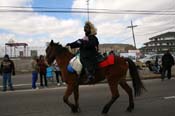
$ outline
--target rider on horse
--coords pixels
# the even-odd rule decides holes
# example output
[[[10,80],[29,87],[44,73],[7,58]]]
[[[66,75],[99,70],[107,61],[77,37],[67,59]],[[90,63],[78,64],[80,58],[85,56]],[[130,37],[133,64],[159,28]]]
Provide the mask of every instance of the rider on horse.
[[[85,24],[84,28],[85,36],[81,39],[76,40],[75,42],[69,43],[66,45],[69,46],[72,48],[80,48],[80,60],[84,68],[88,78],[86,82],[84,83],[89,83],[90,81],[94,79],[94,74],[97,67],[97,59],[96,57],[98,53],[98,46],[99,44],[98,39],[95,35],[97,34],[97,31],[93,24],[91,22],[87,21]]]

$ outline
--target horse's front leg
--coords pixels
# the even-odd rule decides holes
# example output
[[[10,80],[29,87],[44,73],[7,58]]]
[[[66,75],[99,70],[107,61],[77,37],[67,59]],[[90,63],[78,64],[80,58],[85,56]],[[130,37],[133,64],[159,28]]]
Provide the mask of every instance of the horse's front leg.
[[[77,106],[70,102],[69,99],[69,98],[74,90],[75,86],[74,84],[68,84],[67,87],[65,94],[63,97],[63,101],[70,107],[73,113],[76,113],[77,111]]]

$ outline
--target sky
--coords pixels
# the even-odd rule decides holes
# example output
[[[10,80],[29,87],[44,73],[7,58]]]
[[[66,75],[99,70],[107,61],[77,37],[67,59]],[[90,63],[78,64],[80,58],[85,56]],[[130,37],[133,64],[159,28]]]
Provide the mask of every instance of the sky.
[[[84,34],[83,28],[84,24],[88,19],[88,14],[86,13],[87,7],[87,0],[0,0],[0,46],[5,44],[12,40],[15,42],[25,42],[31,46],[46,46],[46,42],[50,42],[52,40],[59,42],[64,45],[68,43],[72,42],[78,39],[83,38]],[[109,43],[116,44],[114,43],[129,44],[134,45],[132,33],[131,28],[126,28],[131,25],[131,19],[134,25],[138,25],[134,29],[135,39],[137,48],[143,47],[144,43],[149,41],[149,38],[165,32],[175,31],[175,0],[135,0],[89,0],[89,20],[94,24],[97,29],[97,36],[99,40],[100,44]],[[14,12],[14,10],[23,11],[31,11],[29,12]],[[82,10],[85,13],[77,13]],[[43,12],[45,11],[52,11],[50,12]],[[70,11],[66,13],[65,11]]]

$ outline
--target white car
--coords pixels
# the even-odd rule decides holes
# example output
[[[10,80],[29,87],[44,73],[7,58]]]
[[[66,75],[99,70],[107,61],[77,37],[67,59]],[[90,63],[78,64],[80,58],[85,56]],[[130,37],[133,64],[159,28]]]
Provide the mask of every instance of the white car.
[[[139,59],[139,61],[146,64],[149,63],[149,62],[154,64],[156,59],[156,57],[158,57],[158,61],[160,64],[161,60],[161,59],[163,55],[163,54],[152,54],[154,55],[149,55],[143,58]]]

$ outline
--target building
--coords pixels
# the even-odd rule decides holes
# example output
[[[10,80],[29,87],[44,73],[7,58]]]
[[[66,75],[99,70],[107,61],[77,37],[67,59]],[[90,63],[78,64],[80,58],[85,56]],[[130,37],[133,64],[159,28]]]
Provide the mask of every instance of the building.
[[[13,54],[15,58],[16,56],[16,49],[21,46],[23,47],[23,50],[19,51],[19,56],[24,57],[22,56],[26,56],[26,51],[27,53],[26,48],[28,45],[27,43],[22,43],[8,42],[10,43],[5,43],[5,54],[7,54],[7,47],[10,47],[10,55],[12,58],[12,54]],[[12,53],[13,50],[14,53]]]
[[[2,56],[3,58],[5,54],[7,54],[11,57],[31,57],[35,55],[40,56],[38,55],[43,55],[47,54],[45,52],[46,47],[42,46],[44,47],[34,46],[27,46],[24,50],[24,47],[23,46],[19,46],[12,49],[12,47],[5,47],[1,45],[0,46],[0,59]]]
[[[151,41],[144,43],[145,47],[140,48],[141,52],[146,53],[144,54],[157,53],[164,53],[165,51],[169,49],[172,53],[175,53],[175,32],[166,32],[168,33],[164,33],[150,38],[148,39]]]
[[[135,50],[137,49],[133,46],[128,44],[100,44],[99,47],[99,51],[102,53],[112,51],[110,50],[117,52],[128,52],[128,50]]]

